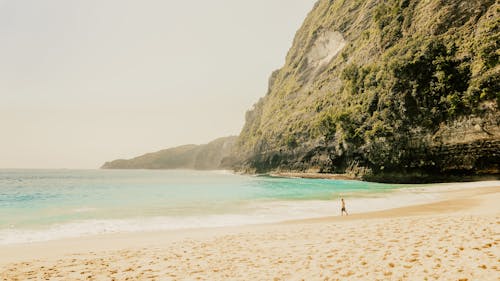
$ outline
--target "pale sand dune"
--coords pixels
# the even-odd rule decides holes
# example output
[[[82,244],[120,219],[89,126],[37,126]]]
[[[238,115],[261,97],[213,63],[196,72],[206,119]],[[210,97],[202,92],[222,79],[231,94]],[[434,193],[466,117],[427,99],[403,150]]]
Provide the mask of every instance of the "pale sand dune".
[[[23,245],[0,247],[0,279],[5,280],[500,280],[500,187],[489,187],[445,192],[449,200],[441,202],[349,216],[295,221],[281,224],[183,231],[107,235]]]

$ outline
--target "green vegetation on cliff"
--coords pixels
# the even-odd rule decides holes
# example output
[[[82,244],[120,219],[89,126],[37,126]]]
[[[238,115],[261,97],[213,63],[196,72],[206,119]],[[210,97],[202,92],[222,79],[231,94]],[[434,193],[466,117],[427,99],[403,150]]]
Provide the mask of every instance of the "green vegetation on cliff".
[[[272,73],[268,93],[246,115],[246,123],[241,133],[231,160],[240,170],[263,172],[272,170],[311,171],[334,173],[349,173],[365,179],[403,181],[422,181],[443,176],[471,176],[487,174],[499,175],[500,163],[500,65],[500,2],[493,0],[460,1],[452,0],[319,0],[297,33],[283,68]]]
[[[236,140],[236,137],[223,137],[203,145],[186,145],[150,153],[128,160],[119,159],[111,162],[107,162],[100,168],[107,169],[186,169],[211,170],[228,168],[221,165],[221,160],[229,155]]]

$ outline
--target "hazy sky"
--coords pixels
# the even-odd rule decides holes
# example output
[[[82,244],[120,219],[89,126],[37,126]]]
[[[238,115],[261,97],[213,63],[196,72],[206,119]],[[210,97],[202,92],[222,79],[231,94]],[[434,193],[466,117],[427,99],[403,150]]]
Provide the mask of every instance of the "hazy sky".
[[[268,77],[273,69],[281,68],[296,31],[313,5],[315,0],[202,0],[188,1],[154,0],[141,1],[133,0],[0,0],[0,168],[97,168],[105,161],[120,158],[127,158],[173,146],[190,143],[204,143],[221,136],[238,134],[243,124],[245,111],[266,92]]]

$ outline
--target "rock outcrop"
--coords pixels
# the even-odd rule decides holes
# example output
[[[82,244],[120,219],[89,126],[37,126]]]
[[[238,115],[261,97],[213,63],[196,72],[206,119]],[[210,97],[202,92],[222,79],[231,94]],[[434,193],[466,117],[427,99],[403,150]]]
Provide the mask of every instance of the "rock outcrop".
[[[362,179],[389,182],[423,182],[497,177],[500,173],[500,65],[500,2],[493,0],[386,0],[319,0],[297,33],[283,67],[272,74],[267,95],[260,99],[246,115],[246,122],[231,155],[222,161],[240,171],[259,173],[274,171],[336,173],[345,173]]]

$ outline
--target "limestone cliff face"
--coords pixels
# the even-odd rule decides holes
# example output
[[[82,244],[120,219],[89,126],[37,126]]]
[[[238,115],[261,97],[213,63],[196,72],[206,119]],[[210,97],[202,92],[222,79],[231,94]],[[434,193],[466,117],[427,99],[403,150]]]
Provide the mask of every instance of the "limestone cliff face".
[[[231,152],[237,137],[223,137],[203,145],[186,145],[150,153],[128,160],[121,159],[105,163],[101,168],[104,169],[185,169],[208,170],[213,170],[225,168],[221,163],[222,159],[228,157]]]
[[[498,63],[500,52],[500,2],[493,0],[319,0],[297,33],[283,67],[271,75],[268,92],[246,115],[246,122],[231,157],[224,159],[225,163],[246,172],[301,171],[331,173],[347,173],[368,180],[404,182],[415,182],[463,179],[484,176],[498,177],[500,169],[500,67]]]

